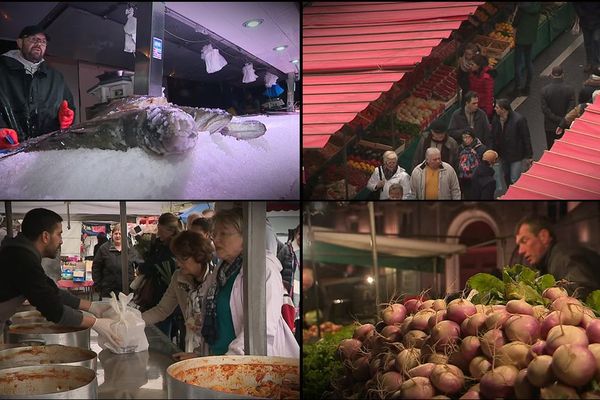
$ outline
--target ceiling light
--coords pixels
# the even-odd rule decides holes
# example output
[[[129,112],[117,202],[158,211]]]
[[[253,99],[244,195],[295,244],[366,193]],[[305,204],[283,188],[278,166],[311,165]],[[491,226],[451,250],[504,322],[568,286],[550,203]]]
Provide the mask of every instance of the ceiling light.
[[[291,63],[298,64],[299,63],[299,59],[294,59],[290,61]]]
[[[243,23],[243,26],[247,28],[253,28],[257,27],[263,23],[265,21],[262,19],[251,19],[253,20],[249,20]]]
[[[284,50],[289,46],[285,45],[281,45],[283,46],[278,46],[272,49],[275,51],[282,51]]]

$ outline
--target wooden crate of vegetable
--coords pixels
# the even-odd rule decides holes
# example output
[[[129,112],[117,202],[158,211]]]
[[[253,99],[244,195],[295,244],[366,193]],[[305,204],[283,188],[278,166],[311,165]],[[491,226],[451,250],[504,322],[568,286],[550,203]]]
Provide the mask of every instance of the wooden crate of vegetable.
[[[501,40],[492,38],[488,36],[477,35],[473,41],[473,43],[479,46],[481,50],[482,55],[485,55],[486,57],[499,59],[503,58],[510,51],[511,45],[510,41]]]
[[[543,275],[524,266],[518,265],[502,270],[502,280],[488,274],[476,274],[468,280],[469,295],[452,300],[416,298],[392,301],[382,306],[380,321],[375,324],[366,323],[356,328],[353,337],[340,341],[336,357],[342,361],[343,368],[338,368],[332,382],[333,391],[324,398],[437,398],[469,399],[488,398],[596,398],[600,392],[600,321],[597,317],[600,307],[600,291],[592,292],[584,301],[573,297],[550,275]]]

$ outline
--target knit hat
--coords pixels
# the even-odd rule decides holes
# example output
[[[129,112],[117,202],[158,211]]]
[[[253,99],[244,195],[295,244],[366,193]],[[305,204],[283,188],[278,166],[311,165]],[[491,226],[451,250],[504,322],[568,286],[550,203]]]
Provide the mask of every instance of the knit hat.
[[[496,151],[492,150],[488,150],[484,152],[482,158],[483,160],[488,162],[488,163],[492,164],[496,162],[498,158],[498,154]]]

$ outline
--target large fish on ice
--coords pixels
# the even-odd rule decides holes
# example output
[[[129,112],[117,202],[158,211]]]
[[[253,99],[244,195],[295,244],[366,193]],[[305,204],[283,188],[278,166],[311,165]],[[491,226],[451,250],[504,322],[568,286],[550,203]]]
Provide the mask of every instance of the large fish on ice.
[[[162,97],[134,96],[112,101],[92,119],[64,130],[54,132],[23,142],[21,151],[36,151],[85,148],[94,149],[120,150],[125,151],[129,148],[140,147],[152,154],[163,155],[184,153],[194,147],[200,133],[219,133],[242,139],[250,139],[262,136],[266,131],[265,125],[257,121],[232,122],[232,115],[221,109],[198,108],[173,105]]]

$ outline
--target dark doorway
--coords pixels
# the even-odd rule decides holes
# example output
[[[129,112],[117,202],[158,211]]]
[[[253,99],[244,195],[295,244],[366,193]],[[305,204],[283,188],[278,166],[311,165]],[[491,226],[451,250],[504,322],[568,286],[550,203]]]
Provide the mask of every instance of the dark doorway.
[[[464,254],[460,255],[460,289],[464,288],[467,280],[473,275],[480,272],[493,274],[497,269],[496,262],[497,254],[496,243],[492,243],[479,247],[471,248]],[[468,247],[487,242],[495,238],[494,232],[488,224],[482,221],[470,223],[463,231],[460,238],[460,243]]]

